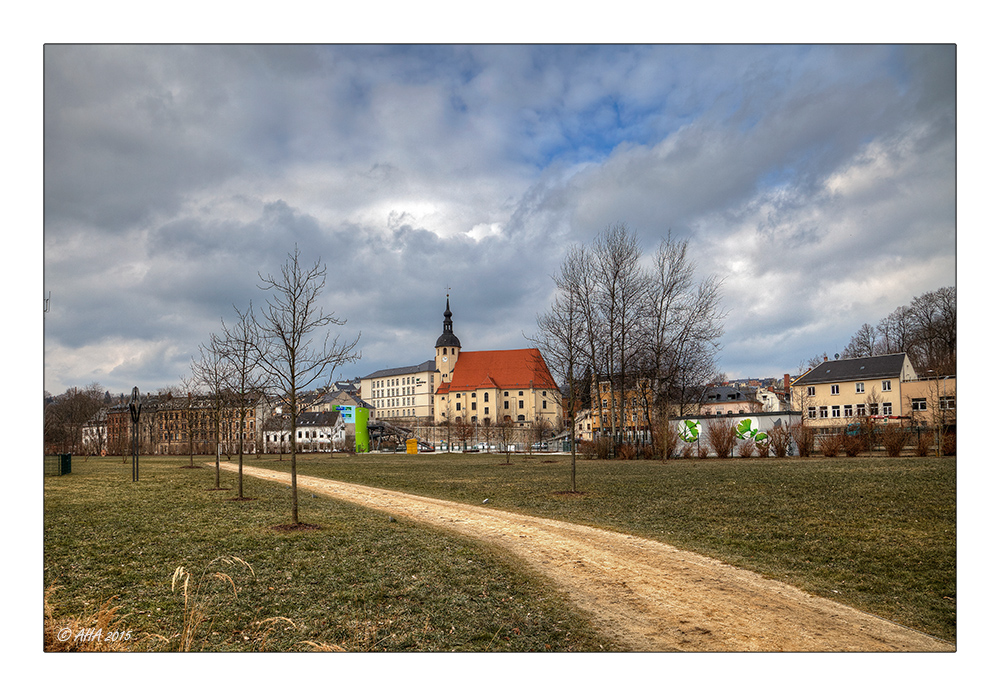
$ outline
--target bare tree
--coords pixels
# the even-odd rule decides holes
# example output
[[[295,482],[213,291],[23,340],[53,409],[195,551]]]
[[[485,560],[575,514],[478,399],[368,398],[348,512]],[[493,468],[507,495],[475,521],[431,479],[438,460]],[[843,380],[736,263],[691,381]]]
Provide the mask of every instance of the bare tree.
[[[231,397],[227,387],[232,382],[233,367],[224,357],[224,349],[222,341],[216,334],[212,334],[208,343],[199,346],[199,358],[192,362],[192,374],[197,383],[205,387],[211,405],[216,464],[215,471],[215,489],[221,488],[220,473],[220,461],[225,413]]]
[[[494,427],[494,434],[498,448],[502,449],[505,456],[505,464],[510,464],[511,451],[517,439],[517,427],[515,423],[509,415],[500,415],[495,422]]]
[[[843,358],[854,358],[875,356],[879,354],[879,336],[876,328],[865,322],[858,331],[851,339],[848,345],[843,352]]]
[[[617,446],[623,440],[619,428],[625,426],[626,377],[637,350],[635,334],[642,311],[643,276],[640,264],[642,252],[635,235],[626,225],[619,223],[609,227],[595,239],[592,248],[600,325],[594,328],[605,339],[604,372],[610,378],[617,373],[619,380],[611,379],[610,408],[618,417],[612,419],[612,437]]]
[[[539,333],[531,340],[544,356],[547,364],[561,382],[568,385],[567,404],[570,444],[571,491],[576,492],[576,463],[577,451],[575,431],[576,415],[579,409],[581,385],[577,374],[586,363],[586,345],[585,323],[581,303],[581,275],[584,271],[579,251],[571,251],[563,263],[558,274],[554,278],[557,290],[557,295],[550,310],[537,318]]]
[[[194,376],[192,375],[182,378],[180,385],[180,389],[185,393],[184,420],[188,446],[188,452],[189,462],[187,466],[191,468],[195,468],[194,459],[195,426],[194,415],[194,406],[198,396],[198,383]]]
[[[341,342],[339,335],[331,339],[328,327],[344,325],[345,321],[322,309],[320,302],[326,279],[326,267],[319,260],[309,269],[301,265],[297,245],[278,275],[259,276],[262,282],[259,289],[272,293],[266,305],[255,319],[260,338],[258,346],[261,367],[281,392],[290,419],[291,457],[292,524],[299,525],[297,489],[296,450],[296,420],[309,404],[300,402],[300,394],[313,385],[331,387],[337,369],[346,363],[356,361],[361,356],[353,351],[361,336]],[[314,335],[326,330],[322,344],[313,343]]]
[[[242,312],[236,308],[237,321],[229,327],[223,321],[222,357],[232,368],[228,385],[234,396],[238,411],[238,499],[244,499],[243,482],[243,457],[245,449],[245,434],[248,408],[255,410],[267,385],[267,375],[260,367],[261,355],[258,349],[260,338],[258,327],[254,320],[252,302],[247,310]],[[254,421],[258,428],[263,425],[257,417]]]
[[[916,297],[911,305],[915,333],[917,334],[915,355],[919,371],[933,370],[940,375],[955,374],[957,365],[956,355],[957,341],[957,296],[955,287],[945,287]]]

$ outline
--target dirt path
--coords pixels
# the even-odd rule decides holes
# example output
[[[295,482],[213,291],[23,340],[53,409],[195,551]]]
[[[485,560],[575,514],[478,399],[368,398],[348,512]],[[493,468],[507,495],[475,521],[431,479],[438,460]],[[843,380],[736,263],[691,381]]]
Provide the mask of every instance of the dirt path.
[[[454,531],[502,546],[526,560],[531,567],[556,581],[580,607],[590,613],[600,630],[639,651],[802,651],[811,652],[954,651],[954,646],[901,626],[718,561],[654,541],[579,525],[341,482],[301,475],[297,476],[299,488]],[[244,466],[244,474],[290,484],[290,474]],[[222,463],[224,470],[235,471],[237,465]]]

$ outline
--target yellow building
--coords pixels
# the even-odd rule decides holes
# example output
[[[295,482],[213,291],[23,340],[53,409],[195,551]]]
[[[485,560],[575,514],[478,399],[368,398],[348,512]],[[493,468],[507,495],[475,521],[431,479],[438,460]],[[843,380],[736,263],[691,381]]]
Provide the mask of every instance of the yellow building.
[[[903,353],[821,362],[791,384],[793,409],[802,411],[802,421],[805,426],[821,429],[841,429],[864,418],[878,417],[884,420],[897,420],[910,418],[910,405],[904,398],[904,384],[918,379],[917,375],[908,357]]]

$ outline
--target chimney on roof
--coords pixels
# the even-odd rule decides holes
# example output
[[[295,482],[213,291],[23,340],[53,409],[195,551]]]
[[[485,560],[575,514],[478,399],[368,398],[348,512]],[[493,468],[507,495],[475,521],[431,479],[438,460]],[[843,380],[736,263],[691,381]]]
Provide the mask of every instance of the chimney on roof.
[[[827,355],[825,352],[823,355],[823,360],[825,363],[828,359]]]
[[[784,390],[787,394],[790,388],[790,375],[786,372],[784,375]]]

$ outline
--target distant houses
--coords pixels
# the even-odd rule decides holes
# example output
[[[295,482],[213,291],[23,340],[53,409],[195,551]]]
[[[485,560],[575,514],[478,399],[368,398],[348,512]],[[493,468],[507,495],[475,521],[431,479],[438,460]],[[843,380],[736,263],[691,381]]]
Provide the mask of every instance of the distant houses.
[[[627,378],[624,390],[618,379],[593,378],[585,389],[584,404],[577,403],[574,423],[566,422],[567,401],[538,349],[465,351],[455,332],[449,296],[446,300],[442,333],[434,344],[434,359],[377,371],[356,380],[337,381],[332,389],[303,395],[310,406],[297,419],[295,439],[301,451],[355,451],[355,409],[368,409],[369,427],[378,431],[377,442],[395,449],[408,440],[418,440],[422,448],[503,444],[518,449],[537,448],[543,443],[566,448],[571,437],[583,443],[605,437],[621,443],[648,444],[667,419],[674,424],[701,419],[754,419],[755,426],[801,424],[822,438],[855,431],[864,424],[905,427],[920,432],[934,431],[939,443],[943,434],[956,431],[956,375],[918,374],[906,353],[822,361],[801,375],[770,379],[740,379],[703,385],[687,403],[670,403],[649,377]],[[243,401],[203,394],[172,394],[145,394],[138,432],[142,453],[168,455],[236,454],[241,444],[245,453],[287,452],[292,438],[288,419],[278,400],[261,395]],[[77,443],[69,448],[88,454],[124,454],[131,445],[131,421],[127,402],[106,396],[103,406],[78,429]],[[46,449],[65,448],[66,444],[50,444],[47,437]]]

